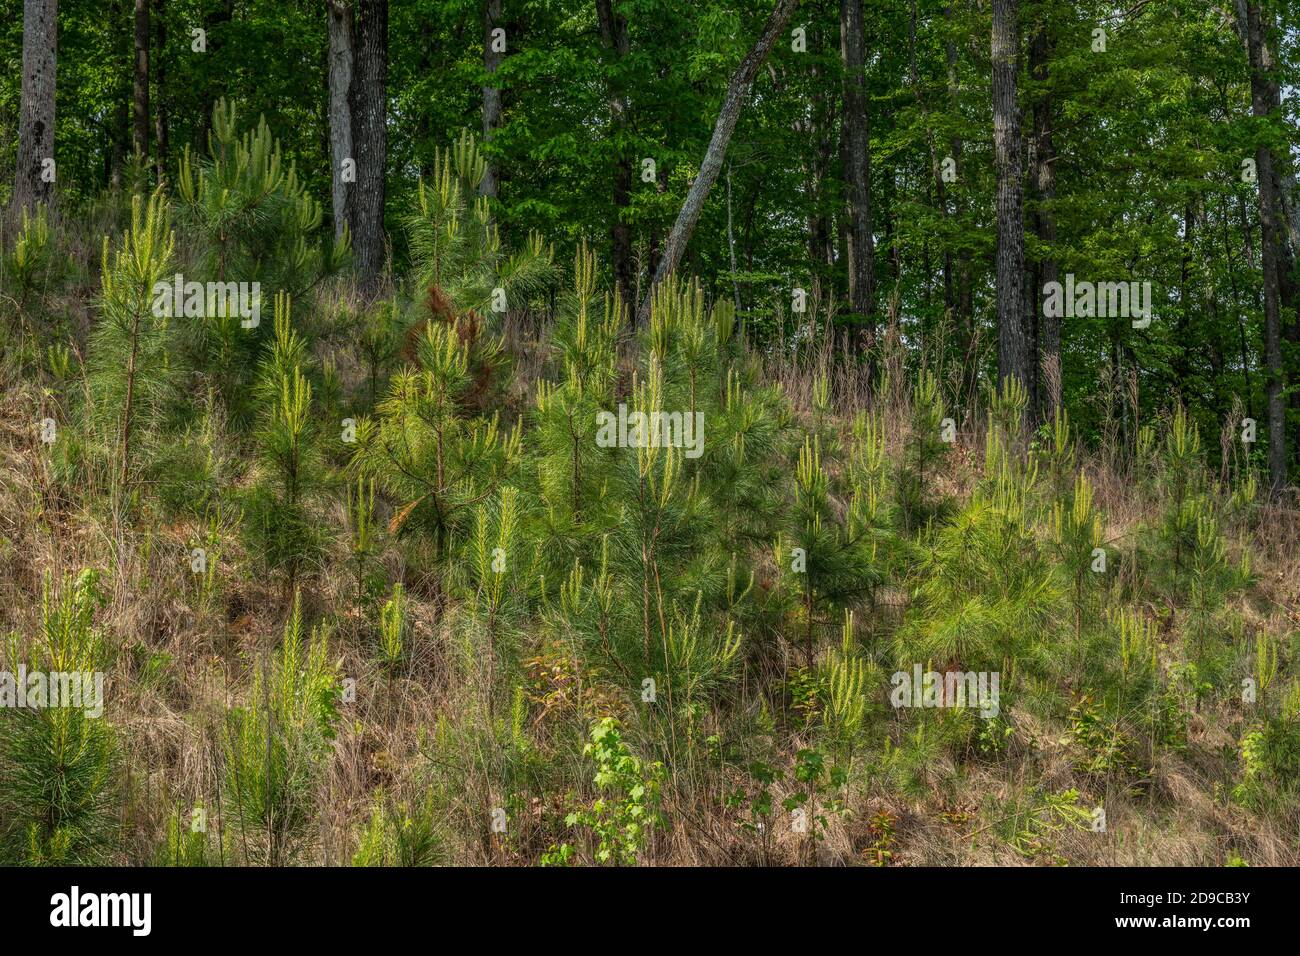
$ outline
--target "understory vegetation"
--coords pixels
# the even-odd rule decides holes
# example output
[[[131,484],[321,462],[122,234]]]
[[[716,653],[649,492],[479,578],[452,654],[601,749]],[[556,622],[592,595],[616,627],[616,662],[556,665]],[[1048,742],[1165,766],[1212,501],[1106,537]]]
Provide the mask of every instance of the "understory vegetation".
[[[0,335],[0,670],[103,671],[104,716],[67,708],[0,709],[0,863],[227,865],[1107,864],[1294,865],[1300,862],[1300,526],[1290,505],[1267,501],[1232,414],[1222,435],[1203,435],[1178,404],[1148,416],[1122,393],[1100,395],[1102,418],[1126,424],[1083,443],[1064,410],[1035,430],[1023,387],[970,382],[968,369],[905,343],[893,314],[870,365],[850,361],[816,322],[759,340],[726,297],[710,297],[685,276],[661,284],[644,328],[599,280],[595,253],[581,245],[569,262],[536,234],[506,246],[478,189],[485,167],[472,136],[439,153],[402,219],[411,261],[373,302],[355,294],[345,241],[335,243],[266,129],[220,104],[213,126],[216,157],[188,156],[173,186],[146,194],[122,190],[73,218],[38,210],[4,248]],[[203,283],[258,278],[260,322],[234,312],[160,315],[151,290],[178,272]],[[701,445],[600,441],[601,412],[702,420]],[[996,675],[995,698],[956,701],[942,685],[896,707],[898,678],[922,672]]]

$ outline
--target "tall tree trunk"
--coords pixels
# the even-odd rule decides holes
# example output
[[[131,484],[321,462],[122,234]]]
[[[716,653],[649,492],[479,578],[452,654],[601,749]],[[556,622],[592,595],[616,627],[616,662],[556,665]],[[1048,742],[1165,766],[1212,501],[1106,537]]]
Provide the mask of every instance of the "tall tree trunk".
[[[149,158],[149,66],[150,10],[149,0],[135,0],[134,6],[133,131],[133,150],[142,161]]]
[[[159,181],[161,182],[165,176],[169,144],[169,132],[166,106],[164,52],[166,48],[167,37],[165,21],[165,0],[154,0],[155,52],[153,69],[156,95],[153,102],[155,150]]]
[[[354,49],[354,69],[350,100],[356,167],[356,181],[352,197],[350,226],[361,288],[368,296],[378,289],[385,260],[384,216],[386,179],[387,135],[388,0],[358,0]]]
[[[1281,335],[1284,311],[1289,315],[1295,307],[1295,292],[1291,278],[1292,260],[1283,219],[1278,170],[1285,168],[1285,157],[1276,157],[1265,141],[1261,141],[1256,149],[1256,157],[1264,289],[1266,393],[1269,437],[1269,479],[1272,493],[1280,491],[1287,479],[1286,393],[1287,377],[1282,352]],[[1263,10],[1258,0],[1245,0],[1245,37],[1251,69],[1252,114],[1259,119],[1274,115],[1280,110],[1280,89],[1268,41],[1274,30],[1273,16]]]
[[[1017,104],[1018,0],[992,0],[992,86],[997,194],[996,300],[998,324],[998,381],[1011,377],[1019,380],[1031,397],[1036,393],[1035,363],[1029,324],[1026,320],[1023,290],[1024,258],[1023,187],[1021,173],[1021,129]]]
[[[625,139],[629,116],[621,64],[630,51],[627,19],[614,12],[611,0],[595,0],[602,43],[610,55],[613,77],[609,80],[608,98],[615,153],[612,186],[613,214],[610,232],[613,276],[627,316],[631,319],[635,310],[636,278],[633,267],[631,229],[627,219],[633,181],[633,157],[629,154]]]
[[[843,148],[849,215],[848,235],[850,255],[849,266],[849,296],[850,310],[858,323],[857,345],[859,349],[871,349],[875,343],[875,258],[870,187],[870,151],[865,72],[865,29],[862,0],[841,0],[840,9],[842,57],[844,65],[843,98]]]
[[[973,364],[973,356],[969,355],[974,339],[974,314],[972,269],[969,255],[963,251],[956,256],[957,282],[957,323],[962,339],[963,350],[967,353],[967,362]],[[950,32],[945,51],[948,80],[949,107],[954,113],[958,110],[960,87],[958,75],[959,58],[957,44],[950,34],[955,16],[955,0],[950,0],[946,9],[945,16]],[[950,148],[958,185],[953,190],[953,215],[960,224],[964,214],[963,189],[961,184],[964,144],[959,136],[955,135],[951,137]]]
[[[1030,42],[1030,67],[1033,79],[1042,88],[1033,106],[1033,157],[1031,177],[1035,195],[1033,215],[1034,232],[1043,251],[1035,263],[1035,281],[1030,292],[1032,322],[1037,324],[1038,374],[1037,414],[1040,420],[1050,420],[1061,404],[1061,318],[1043,314],[1041,294],[1047,283],[1058,281],[1059,267],[1053,251],[1057,238],[1054,210],[1056,157],[1053,139],[1053,99],[1049,87],[1052,44],[1046,21],[1038,24]]]
[[[501,18],[501,0],[484,0],[484,47],[483,60],[485,71],[491,76],[498,70],[504,58],[504,51],[494,50],[493,30],[500,26]],[[489,143],[502,122],[502,101],[500,88],[490,83],[482,88],[482,123],[484,144]],[[498,194],[498,171],[494,159],[487,158],[485,172],[480,188],[481,195],[495,198]]]
[[[329,0],[327,9],[329,49],[328,57],[329,125],[331,164],[332,208],[335,240],[340,241],[349,221],[349,200],[351,184],[344,180],[344,167],[347,160],[356,160],[353,151],[350,93],[353,73],[353,12],[350,0]]]
[[[769,17],[758,40],[742,60],[730,82],[717,118],[711,140],[700,169],[690,189],[668,238],[652,282],[643,299],[638,312],[638,325],[645,325],[648,321],[655,287],[676,269],[701,214],[704,202],[718,175],[740,112],[759,69],[792,15],[799,0],[778,0],[777,6]]]
[[[13,202],[16,207],[27,208],[39,202],[50,202],[54,186],[43,174],[54,155],[56,66],[57,62],[57,0],[25,0],[23,16],[23,42],[19,139]]]
[[[810,265],[815,277],[829,281],[834,269],[834,246],[832,238],[832,225],[826,200],[826,187],[834,146],[832,135],[836,105],[833,98],[826,93],[823,71],[815,59],[810,66],[810,78],[813,91],[808,122],[803,126],[810,149],[805,165],[806,194],[810,207],[808,219],[808,241]],[[812,24],[810,40],[819,49],[822,43],[821,31]]]

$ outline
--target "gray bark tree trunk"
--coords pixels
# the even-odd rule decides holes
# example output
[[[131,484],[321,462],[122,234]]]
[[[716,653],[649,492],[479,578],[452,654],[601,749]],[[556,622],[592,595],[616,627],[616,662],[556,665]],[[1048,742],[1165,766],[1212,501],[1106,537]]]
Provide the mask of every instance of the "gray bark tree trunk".
[[[16,208],[28,208],[38,202],[48,203],[53,195],[53,184],[43,178],[47,160],[54,159],[55,95],[57,56],[57,0],[25,0],[23,16],[23,42],[19,138],[13,201]]]
[[[1021,172],[1021,127],[1017,103],[1017,67],[1019,40],[1018,0],[992,0],[992,88],[997,201],[996,303],[998,326],[998,382],[1010,377],[1019,380],[1032,398],[1036,391],[1035,362],[1024,300],[1024,245],[1023,186]]]
[[[345,160],[353,159],[352,119],[349,99],[353,73],[353,13],[351,3],[346,0],[329,0],[327,13],[329,46],[328,67],[330,145],[331,160],[332,208],[335,240],[340,241],[349,221],[349,200],[351,185],[343,180]]]
[[[779,0],[754,46],[742,60],[730,82],[717,118],[709,147],[668,238],[651,283],[638,310],[638,325],[647,324],[655,289],[678,265],[701,214],[704,202],[720,171],[727,147],[742,108],[759,69],[792,15],[799,0]]]
[[[969,256],[961,251],[956,258],[957,280],[958,288],[956,293],[958,324],[962,339],[963,349],[969,354],[974,337],[974,315],[972,269]],[[960,84],[958,75],[959,55],[956,41],[950,37],[945,46],[948,81],[949,107],[955,114],[959,105]],[[960,221],[964,215],[963,188],[961,184],[964,144],[959,136],[954,135],[949,143],[958,185],[953,190],[953,216]],[[955,3],[950,0],[945,11],[945,18],[950,29],[955,18]]]
[[[870,188],[870,151],[865,72],[865,29],[862,0],[841,0],[841,41],[844,66],[843,113],[844,162],[849,212],[849,287],[850,309],[859,323],[858,349],[870,349],[875,344],[875,304],[874,245]]]
[[[388,0],[358,0],[354,49],[354,66],[350,100],[357,177],[351,196],[351,235],[362,291],[369,296],[378,289],[386,256],[384,225],[387,147]]]
[[[1030,67],[1035,83],[1044,89],[1033,106],[1033,157],[1031,177],[1035,195],[1033,218],[1035,234],[1045,252],[1034,264],[1035,281],[1029,295],[1034,310],[1031,314],[1038,330],[1036,338],[1039,351],[1037,411],[1040,420],[1051,420],[1061,403],[1061,318],[1043,315],[1042,292],[1046,284],[1058,280],[1059,268],[1052,250],[1058,237],[1053,206],[1055,198],[1055,150],[1053,138],[1053,98],[1046,86],[1049,80],[1052,45],[1046,23],[1040,23],[1030,41]]]
[[[149,153],[149,65],[150,9],[149,0],[135,0],[134,7],[133,132],[133,150],[143,160],[147,160]]]
[[[1286,158],[1277,157],[1265,142],[1256,147],[1256,158],[1263,271],[1265,327],[1264,342],[1269,443],[1268,456],[1270,489],[1275,494],[1281,490],[1287,480],[1286,373],[1282,352],[1281,332],[1284,312],[1290,314],[1295,307],[1295,292],[1291,278],[1292,260],[1282,208],[1280,171],[1286,168]],[[1280,89],[1268,41],[1274,25],[1257,0],[1247,0],[1244,4],[1244,35],[1251,68],[1252,115],[1261,119],[1280,110]]]
[[[165,178],[167,157],[169,150],[169,133],[165,94],[165,82],[166,76],[163,53],[166,49],[167,36],[165,22],[165,0],[154,0],[155,52],[153,71],[156,94],[153,105],[155,150],[159,181]]]

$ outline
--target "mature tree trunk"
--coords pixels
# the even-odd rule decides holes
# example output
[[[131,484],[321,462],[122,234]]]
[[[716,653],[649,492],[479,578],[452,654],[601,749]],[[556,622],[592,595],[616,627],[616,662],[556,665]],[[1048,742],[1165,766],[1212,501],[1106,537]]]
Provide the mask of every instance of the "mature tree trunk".
[[[611,0],[596,0],[596,10],[602,43],[608,52],[615,77],[609,81],[608,97],[611,123],[611,136],[615,143],[615,159],[612,184],[613,214],[610,233],[613,276],[629,320],[635,311],[636,276],[633,269],[631,228],[626,218],[631,199],[633,179],[633,158],[629,153],[624,140],[629,119],[627,98],[623,86],[624,80],[619,65],[630,51],[628,25],[625,18],[614,12]]]
[[[362,290],[369,295],[377,290],[385,260],[384,214],[386,180],[387,132],[388,0],[358,0],[354,49],[354,71],[350,100],[356,167],[356,181],[351,199],[351,234]]]
[[[130,136],[130,111],[127,97],[119,98],[113,112],[113,120],[111,135],[110,185],[115,191],[123,186],[126,163],[127,147]]]
[[[148,159],[149,141],[149,65],[150,9],[149,0],[134,0],[134,42],[133,135],[133,150],[143,160]]]
[[[973,357],[969,356],[974,337],[974,315],[972,270],[969,254],[960,251],[956,258],[957,282],[957,324],[961,335],[963,348],[968,354],[968,361],[973,365]],[[948,81],[949,107],[954,113],[958,110],[960,88],[958,76],[959,61],[957,43],[950,37],[945,46]],[[949,143],[958,185],[953,190],[953,215],[960,222],[964,214],[963,188],[961,184],[964,144],[959,136],[954,135]],[[955,17],[955,0],[950,0],[946,9],[945,16],[950,28]]]
[[[13,200],[16,207],[27,208],[38,202],[49,202],[53,193],[53,184],[43,178],[47,160],[54,160],[56,66],[57,62],[57,0],[24,0],[23,41],[19,139]]]
[[[668,238],[652,282],[643,299],[638,314],[638,324],[643,325],[648,322],[655,287],[676,269],[701,214],[704,202],[720,171],[730,139],[742,108],[759,69],[792,15],[799,0],[778,0],[777,6],[769,17],[757,42],[742,60],[731,80],[718,115],[709,147]]]
[[[501,25],[501,0],[484,0],[484,48],[483,59],[485,71],[491,76],[498,70],[504,58],[504,52],[493,49],[492,31]],[[490,84],[482,87],[482,123],[484,143],[490,142],[495,132],[502,125],[502,100],[500,87]],[[494,197],[498,195],[498,172],[495,161],[489,157],[486,163],[485,174],[479,190],[483,196]]]
[[[809,261],[814,276],[828,282],[834,270],[834,245],[832,235],[832,223],[826,198],[826,189],[834,146],[833,134],[835,114],[838,108],[833,96],[827,94],[823,70],[815,59],[808,68],[813,91],[808,120],[802,127],[810,148],[805,164],[806,195],[810,204],[808,219],[808,237]],[[815,48],[822,48],[821,32],[816,25],[811,25],[809,40]]]
[[[169,148],[169,133],[165,94],[165,82],[166,76],[164,54],[166,48],[167,36],[165,22],[165,0],[154,0],[155,50],[153,70],[156,94],[153,103],[155,149],[159,180],[164,179]]]
[[[844,64],[843,109],[844,170],[849,211],[849,290],[850,310],[859,324],[858,349],[870,349],[875,344],[875,286],[874,263],[875,256],[870,189],[870,152],[865,71],[865,29],[862,0],[841,0],[840,9],[842,55]]]
[[[1017,101],[1018,0],[992,0],[992,86],[997,194],[996,300],[998,323],[998,381],[1011,377],[1019,380],[1032,398],[1037,391],[1031,327],[1027,321],[1023,290],[1024,258],[1023,187],[1021,173],[1021,132]]]
[[[352,117],[349,99],[353,73],[353,12],[350,0],[329,0],[327,9],[329,46],[328,61],[329,115],[332,197],[332,210],[335,240],[340,240],[349,221],[349,200],[351,185],[343,180],[346,160],[355,160],[352,137]]]
[[[1053,139],[1053,98],[1046,86],[1049,80],[1052,46],[1047,23],[1040,21],[1030,41],[1030,67],[1035,83],[1043,88],[1033,107],[1032,183],[1035,195],[1033,214],[1034,232],[1044,253],[1034,263],[1035,280],[1030,291],[1032,321],[1037,324],[1038,372],[1037,416],[1042,420],[1050,420],[1061,404],[1061,322],[1059,317],[1047,316],[1042,308],[1042,293],[1047,283],[1058,281],[1059,269],[1053,250],[1057,237],[1054,209],[1056,156]]]
[[[1280,170],[1286,169],[1286,158],[1277,156],[1262,140],[1256,148],[1256,157],[1264,289],[1266,390],[1269,438],[1269,475],[1271,490],[1277,494],[1287,480],[1286,421],[1286,370],[1283,359],[1281,336],[1284,312],[1289,316],[1295,308],[1295,292],[1291,275],[1293,263],[1282,211]],[[1252,114],[1259,119],[1275,114],[1280,110],[1280,89],[1268,40],[1274,29],[1273,16],[1263,10],[1258,0],[1245,0],[1238,8],[1244,15],[1243,33],[1251,66]]]

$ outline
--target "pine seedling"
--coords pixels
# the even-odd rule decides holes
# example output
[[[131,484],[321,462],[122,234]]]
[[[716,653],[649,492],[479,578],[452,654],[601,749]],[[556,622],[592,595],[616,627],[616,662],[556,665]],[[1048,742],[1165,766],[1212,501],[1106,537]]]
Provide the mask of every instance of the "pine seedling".
[[[851,602],[867,596],[882,578],[873,566],[874,542],[862,534],[866,529],[856,522],[854,527],[846,527],[837,514],[830,493],[830,476],[822,461],[820,440],[815,437],[805,440],[798,459],[795,486],[790,564],[795,584],[801,595],[806,667],[813,668],[816,655],[816,627],[830,617],[829,610],[843,608]]]
[[[305,374],[306,350],[304,341],[290,325],[291,304],[288,296],[279,294],[275,306],[275,337],[258,374],[257,397],[263,408],[257,436],[259,475],[249,494],[245,514],[245,530],[253,550],[268,566],[285,572],[287,594],[293,593],[302,569],[316,561],[323,547],[321,527],[310,511],[310,500],[322,488],[322,463],[317,427],[311,415],[312,387]]]
[[[359,348],[365,366],[368,389],[367,393],[369,405],[373,410],[380,398],[380,387],[400,353],[401,340],[398,333],[401,320],[400,309],[395,301],[386,300],[378,303],[365,313],[360,321]]]
[[[18,313],[25,318],[27,303],[34,292],[59,281],[67,268],[68,260],[58,252],[49,220],[49,208],[44,204],[37,204],[33,210],[23,209],[19,231],[11,250],[0,258],[5,276],[18,291]]]
[[[162,867],[207,867],[214,864],[209,858],[209,834],[191,829],[189,815],[176,808],[168,817],[164,844],[158,849],[155,865]]]
[[[1103,544],[1101,517],[1094,508],[1092,487],[1086,476],[1080,474],[1076,478],[1068,506],[1060,500],[1052,502],[1051,531],[1058,558],[1067,575],[1073,596],[1076,640],[1081,639],[1085,594],[1098,566],[1096,552]]]
[[[470,385],[468,346],[461,342],[454,329],[442,323],[428,323],[420,343],[418,368],[407,368],[393,377],[387,398],[380,404],[375,418],[364,418],[358,425],[358,445],[351,466],[357,475],[374,479],[399,505],[387,528],[391,534],[404,534],[419,530],[431,534],[436,560],[446,559],[453,535],[463,532],[472,517],[474,506],[492,494],[516,463],[520,448],[520,433],[502,434],[498,418],[464,417],[460,403]]]
[[[40,634],[33,656],[22,648],[17,634],[11,635],[4,650],[12,672],[20,661],[47,679],[38,706],[0,708],[0,775],[6,782],[0,789],[0,859],[15,865],[98,865],[109,861],[117,824],[112,801],[118,750],[115,733],[103,716],[103,641],[92,620],[101,601],[96,572],[87,570],[74,579],[66,576],[56,594],[47,577],[43,587]],[[72,678],[79,682],[81,700],[60,698],[56,707],[50,694],[68,694]],[[26,690],[31,701],[36,692],[30,679]]]
[[[619,328],[624,324],[621,300],[606,296],[603,302],[603,318],[598,318],[602,307],[596,296],[596,256],[583,245],[575,256],[575,284],[560,302],[560,316],[551,344],[563,364],[564,378],[558,385],[539,380],[534,411],[537,473],[543,497],[548,504],[549,533],[563,545],[553,566],[560,568],[582,541],[594,540],[580,533],[583,526],[608,526],[609,516],[591,512],[602,500],[602,487],[609,477],[608,458],[597,445],[598,415],[613,406],[617,367],[616,341]]]
[[[436,828],[432,794],[426,794],[423,804],[413,809],[405,802],[397,803],[380,788],[375,795],[370,818],[352,861],[354,867],[423,867],[435,865],[442,860],[445,852],[441,837]]]
[[[142,435],[149,435],[157,427],[174,386],[171,321],[154,308],[154,288],[170,271],[176,241],[168,226],[167,205],[160,191],[145,203],[140,196],[133,197],[130,226],[112,256],[108,239],[103,240],[101,319],[92,333],[89,349],[89,388],[96,416],[106,427],[106,438],[114,447],[119,487],[126,484]]]
[[[380,656],[381,664],[389,676],[390,681],[405,659],[407,622],[406,598],[401,582],[394,585],[391,599],[385,602],[380,615]]]
[[[259,298],[258,306],[276,292],[297,296],[346,265],[351,253],[347,237],[339,244],[321,227],[322,210],[298,178],[294,166],[283,161],[280,145],[262,117],[253,130],[243,130],[236,106],[222,99],[214,106],[207,158],[197,158],[186,146],[176,174],[179,214],[195,244],[195,259],[185,277],[230,287],[237,282],[247,284],[250,298]],[[245,403],[251,371],[256,368],[258,348],[265,337],[258,328],[244,327],[245,317],[225,298],[226,308],[208,306],[199,320],[185,325],[198,367],[212,374],[234,421],[242,423],[250,413]]]
[[[1058,497],[1065,495],[1070,483],[1070,476],[1074,474],[1076,458],[1076,444],[1072,435],[1068,414],[1063,408],[1057,407],[1043,446],[1039,452],[1039,456],[1046,466],[1046,475],[1052,494]]]
[[[482,316],[511,306],[512,300],[521,303],[548,286],[555,278],[552,251],[537,234],[531,234],[521,249],[510,255],[504,250],[486,198],[475,195],[485,171],[485,163],[475,138],[466,131],[451,148],[435,152],[431,181],[421,179],[417,187],[416,209],[404,218],[418,292],[434,288],[449,299],[459,315],[473,311]]]
[[[1109,613],[1111,628],[1118,634],[1119,648],[1120,674],[1121,679],[1119,709],[1123,711],[1132,692],[1143,686],[1157,675],[1157,643],[1154,625],[1141,614],[1129,608],[1122,608]]]
[[[214,106],[206,158],[198,158],[186,146],[175,179],[184,219],[201,241],[200,266],[205,276],[219,281],[260,279],[272,290],[299,295],[323,275],[343,265],[350,250],[346,241],[331,248],[309,246],[309,240],[322,223],[322,210],[298,178],[294,166],[283,162],[280,145],[261,116],[252,130],[242,128],[236,104],[222,99]]]
[[[228,711],[225,735],[226,780],[223,795],[228,804],[226,816],[238,833],[248,862],[258,859],[273,867],[289,860],[313,813],[315,790],[329,753],[338,715],[336,666],[328,659],[329,631],[316,626],[304,643],[300,601],[296,593],[291,613],[284,630],[282,644],[265,665],[256,669],[247,705]]]
[[[922,369],[918,374],[916,386],[913,392],[909,434],[903,446],[894,481],[898,503],[906,530],[913,531],[925,516],[935,510],[929,499],[929,481],[938,471],[950,447],[944,440],[943,429],[944,407],[937,380],[931,371]]]
[[[349,528],[349,550],[355,573],[355,603],[360,606],[366,595],[366,573],[379,549],[378,534],[375,525],[375,495],[374,480],[359,477],[354,484],[349,485],[347,493],[347,509]]]

